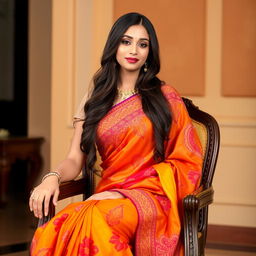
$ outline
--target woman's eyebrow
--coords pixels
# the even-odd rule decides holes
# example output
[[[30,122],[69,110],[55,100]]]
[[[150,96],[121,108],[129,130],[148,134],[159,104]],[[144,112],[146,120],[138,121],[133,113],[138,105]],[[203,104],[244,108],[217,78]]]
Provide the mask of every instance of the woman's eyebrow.
[[[123,35],[123,37],[127,37],[131,39],[133,39],[133,37],[128,35]],[[147,38],[141,38],[138,40],[145,40],[149,41],[149,39]]]

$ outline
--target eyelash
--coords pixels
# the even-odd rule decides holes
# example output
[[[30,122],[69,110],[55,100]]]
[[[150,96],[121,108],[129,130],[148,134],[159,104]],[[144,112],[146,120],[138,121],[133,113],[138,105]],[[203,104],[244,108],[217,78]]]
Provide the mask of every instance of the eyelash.
[[[130,45],[131,43],[129,40],[123,39],[122,38],[121,43],[125,45]]]
[[[148,47],[148,44],[146,43],[140,43],[140,45],[143,49],[144,48]]]
[[[126,45],[130,45],[131,43],[129,40],[123,39],[121,40],[121,44]],[[143,42],[141,43],[139,43],[139,45],[141,48],[145,48],[148,47],[148,44]]]

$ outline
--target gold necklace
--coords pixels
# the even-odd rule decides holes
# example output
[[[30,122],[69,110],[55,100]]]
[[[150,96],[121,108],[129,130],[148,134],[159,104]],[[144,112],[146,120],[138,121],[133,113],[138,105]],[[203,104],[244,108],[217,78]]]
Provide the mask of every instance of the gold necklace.
[[[133,95],[134,95],[138,92],[137,91],[136,89],[130,90],[124,90],[126,91],[119,89],[121,88],[117,88],[118,93],[118,97],[119,101],[125,100],[126,99]]]

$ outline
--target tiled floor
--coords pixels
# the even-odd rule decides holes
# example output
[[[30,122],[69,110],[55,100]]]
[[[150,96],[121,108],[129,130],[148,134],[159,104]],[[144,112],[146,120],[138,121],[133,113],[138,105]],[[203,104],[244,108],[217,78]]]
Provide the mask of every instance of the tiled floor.
[[[31,214],[30,213],[26,203],[19,200],[14,200],[7,205],[5,209],[0,209],[0,225],[1,229],[0,236],[0,246],[21,243],[26,242],[30,240],[32,236],[34,231],[34,227],[36,224]]]
[[[11,173],[10,180],[12,180],[14,184],[9,184],[8,197],[8,204],[4,208],[0,208],[0,255],[10,247],[22,248],[22,249],[26,248],[26,243],[30,242],[33,235],[37,222],[30,212],[28,206],[27,199],[25,195],[25,176],[23,170],[17,168],[15,173]],[[26,252],[20,252],[16,254],[21,256],[29,254]],[[16,246],[12,245],[16,244]]]

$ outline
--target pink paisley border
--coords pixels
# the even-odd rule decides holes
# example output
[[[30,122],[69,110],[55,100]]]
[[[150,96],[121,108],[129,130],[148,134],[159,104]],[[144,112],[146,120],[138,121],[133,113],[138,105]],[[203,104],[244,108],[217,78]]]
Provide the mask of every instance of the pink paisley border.
[[[156,256],[156,230],[157,214],[157,210],[153,200],[148,194],[148,193],[142,190],[138,189],[129,190],[119,189],[114,190],[119,192],[131,200],[135,206],[137,210],[139,218],[138,227],[137,226],[135,245],[135,255],[147,255]]]
[[[194,134],[195,132],[194,128],[192,124],[193,123],[189,123],[185,129],[184,132],[184,136],[185,144],[188,150],[196,155],[201,158],[202,158],[202,147],[201,149],[199,145],[197,145]]]

